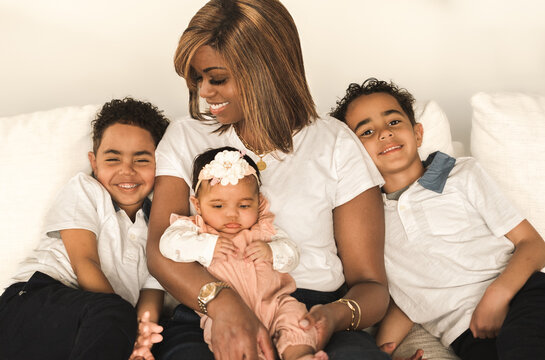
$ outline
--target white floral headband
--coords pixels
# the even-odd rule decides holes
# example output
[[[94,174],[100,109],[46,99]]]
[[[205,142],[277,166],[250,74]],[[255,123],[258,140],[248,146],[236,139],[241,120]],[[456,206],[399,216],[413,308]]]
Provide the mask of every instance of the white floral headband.
[[[198,179],[195,189],[195,194],[196,194],[200,185],[202,180],[211,180],[210,183],[211,186],[215,185],[219,183],[224,186],[230,184],[234,185],[238,184],[238,181],[248,175],[254,175],[259,184],[259,180],[255,169],[243,158],[244,154],[239,151],[224,150],[224,151],[217,153],[212,161],[204,166],[202,170],[199,172]]]

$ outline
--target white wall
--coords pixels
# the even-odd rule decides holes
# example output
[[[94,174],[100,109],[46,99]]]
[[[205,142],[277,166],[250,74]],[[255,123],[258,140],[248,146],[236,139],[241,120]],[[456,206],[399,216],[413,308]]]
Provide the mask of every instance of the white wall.
[[[420,100],[434,99],[444,108],[450,120],[454,138],[469,144],[470,111],[469,98],[476,91],[516,91],[545,92],[545,3],[537,0],[285,0],[283,2],[293,15],[301,35],[308,79],[320,113],[328,111],[342,95],[349,82],[360,82],[371,76],[394,81],[410,90]],[[36,0],[32,1],[0,0],[0,116],[70,105],[101,103],[114,97],[133,96],[154,102],[170,116],[186,114],[187,94],[184,83],[173,71],[172,58],[178,39],[193,13],[205,3],[200,0],[163,0],[154,2],[142,0]]]

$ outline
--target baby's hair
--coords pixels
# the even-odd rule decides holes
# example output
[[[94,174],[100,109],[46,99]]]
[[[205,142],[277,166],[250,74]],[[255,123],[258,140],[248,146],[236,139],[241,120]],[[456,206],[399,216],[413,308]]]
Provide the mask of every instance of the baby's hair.
[[[381,81],[375,78],[369,78],[361,84],[351,83],[347,89],[344,97],[336,102],[337,106],[331,110],[330,115],[335,118],[344,122],[346,122],[346,114],[348,107],[352,101],[363,95],[368,95],[376,93],[385,93],[394,97],[408,117],[412,124],[415,125],[416,121],[413,108],[414,98],[406,89],[400,88],[392,82]]]
[[[122,99],[114,99],[104,104],[91,124],[92,128],[93,151],[96,153],[100,145],[104,132],[108,127],[117,123],[137,126],[145,130],[149,131],[155,143],[155,147],[159,143],[169,123],[169,121],[157,107],[148,102],[139,101],[129,97]]]
[[[239,151],[238,149],[228,146],[223,147],[210,149],[196,156],[196,157],[193,163],[192,186],[192,189],[195,190],[198,181],[198,177],[201,170],[209,163],[214,160],[215,156],[225,150],[230,151]],[[260,183],[260,173],[258,168],[256,164],[248,155],[244,154],[243,159],[247,161],[249,165],[255,169],[258,182],[258,187]]]

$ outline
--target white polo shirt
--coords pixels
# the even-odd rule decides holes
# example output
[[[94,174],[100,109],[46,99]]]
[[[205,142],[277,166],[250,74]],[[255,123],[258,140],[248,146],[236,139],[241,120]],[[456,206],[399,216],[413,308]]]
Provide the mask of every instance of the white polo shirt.
[[[84,229],[93,232],[96,236],[101,269],[117,294],[132,304],[136,305],[140,290],[145,288],[162,289],[159,283],[149,274],[146,261],[147,217],[143,209],[138,210],[134,224],[124,211],[115,206],[110,195],[102,185],[92,177],[83,173],[77,173],[60,192],[46,218],[44,234],[36,249],[21,265],[17,275],[12,279],[16,282],[27,281],[36,270],[44,273],[71,287],[78,288],[78,282],[60,235],[60,230],[71,229]],[[143,207],[149,215],[150,202],[147,198]]]
[[[412,321],[420,324],[433,335],[439,337],[444,345],[448,346],[463,332],[469,328],[470,319],[486,288],[505,268],[514,250],[514,244],[504,236],[524,219],[502,193],[496,184],[473,158],[454,159],[438,151],[422,177],[401,194],[398,201],[388,200],[384,194],[386,230],[385,261],[391,296]]]
[[[347,202],[371,187],[383,184],[383,180],[369,156],[359,141],[346,125],[335,119],[327,118],[316,120],[293,136],[294,150],[290,155],[279,152],[266,155],[263,159],[268,167],[261,172],[262,184],[261,191],[270,201],[270,211],[275,214],[275,223],[286,232],[300,250],[300,262],[296,269],[290,272],[299,288],[303,288],[322,291],[334,291],[344,283],[344,277],[334,238],[332,212],[334,208]],[[193,160],[199,154],[209,149],[228,146],[243,150],[246,149],[232,127],[222,134],[213,133],[218,124],[210,125],[188,117],[171,122],[156,151],[158,176],[168,175],[182,178],[189,186],[191,182]],[[259,158],[247,148],[246,152],[255,162]],[[191,214],[195,213],[192,207]]]

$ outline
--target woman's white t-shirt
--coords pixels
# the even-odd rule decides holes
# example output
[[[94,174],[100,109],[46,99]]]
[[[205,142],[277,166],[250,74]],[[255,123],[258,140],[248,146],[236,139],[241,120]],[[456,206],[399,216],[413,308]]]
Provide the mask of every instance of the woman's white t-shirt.
[[[271,203],[270,211],[275,214],[275,224],[282,228],[298,246],[300,254],[300,262],[298,267],[290,273],[295,279],[297,287],[321,291],[334,291],[344,283],[342,264],[337,254],[333,228],[333,209],[347,202],[371,187],[383,184],[383,179],[359,140],[346,125],[333,118],[318,119],[295,134],[293,138],[294,151],[288,155],[278,151],[266,155],[263,159],[268,167],[261,172],[262,184],[261,190]],[[218,128],[217,124],[208,124],[188,117],[171,122],[156,151],[157,163],[156,176],[173,176],[181,178],[191,187],[191,181],[193,161],[196,156],[209,149],[228,146],[243,150],[256,162],[260,158],[244,146],[232,127],[222,134],[212,132]],[[191,207],[191,214],[195,213]]]

